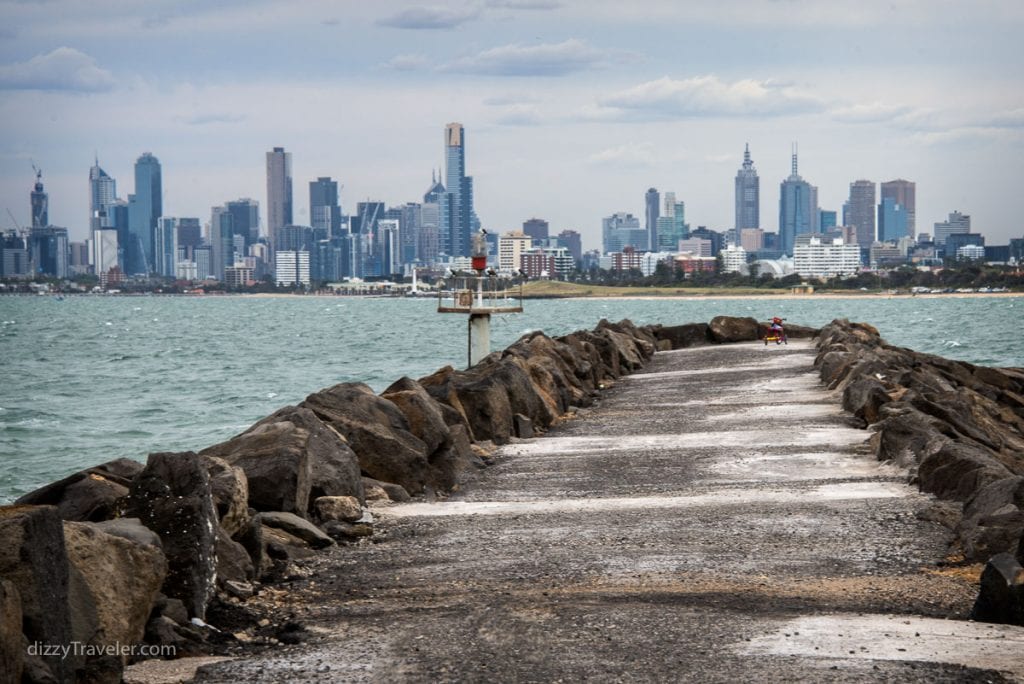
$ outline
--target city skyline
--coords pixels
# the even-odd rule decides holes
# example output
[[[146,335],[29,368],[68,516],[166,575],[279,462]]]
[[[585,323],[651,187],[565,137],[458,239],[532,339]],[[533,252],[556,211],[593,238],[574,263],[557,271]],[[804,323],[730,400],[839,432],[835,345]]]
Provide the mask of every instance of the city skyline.
[[[369,198],[395,207],[421,198],[429,169],[445,167],[435,131],[445,121],[460,121],[471,133],[474,206],[485,228],[503,233],[535,215],[549,220],[553,232],[579,230],[588,249],[600,243],[601,218],[621,211],[643,216],[646,188],[672,189],[687,206],[687,222],[723,231],[734,224],[734,175],[748,141],[762,181],[761,228],[776,232],[774,185],[786,179],[791,141],[800,141],[802,175],[818,189],[821,209],[840,210],[854,180],[915,180],[917,233],[959,209],[995,244],[1021,235],[1024,200],[1014,187],[1024,158],[1024,89],[1020,88],[1022,58],[1013,37],[1024,25],[1024,8],[1009,2],[884,3],[724,2],[711,9],[651,1],[627,11],[615,3],[542,0],[484,0],[440,8],[388,0],[370,5],[251,3],[184,7],[168,2],[77,5],[58,1],[41,4],[0,2],[5,28],[0,47],[0,117],[8,134],[0,144],[0,202],[26,226],[32,161],[44,170],[51,224],[69,227],[73,241],[85,239],[90,201],[86,176],[97,154],[102,169],[128,189],[134,160],[148,150],[163,164],[164,210],[174,216],[209,217],[211,207],[249,196],[267,207],[264,154],[279,145],[295,157],[291,176],[301,189],[320,176],[338,180],[344,211]],[[295,193],[295,222],[312,223],[304,193]],[[204,52],[181,51],[182,40],[207,44]],[[851,28],[871,39],[848,44]]]

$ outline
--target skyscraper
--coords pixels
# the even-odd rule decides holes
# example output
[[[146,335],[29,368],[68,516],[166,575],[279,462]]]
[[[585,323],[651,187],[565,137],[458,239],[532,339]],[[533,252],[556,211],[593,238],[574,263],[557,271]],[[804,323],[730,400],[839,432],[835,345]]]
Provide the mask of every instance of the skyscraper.
[[[640,227],[639,219],[631,214],[620,212],[602,219],[602,244],[604,253],[620,252],[626,247],[631,247],[640,252],[640,246],[645,243],[649,236],[648,232]]]
[[[536,218],[532,218],[522,223],[522,232],[537,242],[545,242],[549,237],[549,223],[545,220]]]
[[[965,234],[971,232],[971,217],[958,211],[954,211],[950,213],[947,221],[934,223],[934,232],[933,236],[935,244],[940,246],[944,246],[949,236],[955,234]]]
[[[647,234],[647,245],[636,245],[637,249],[648,249],[652,251],[657,251],[658,239],[658,220],[660,216],[660,195],[656,188],[648,188],[645,194],[645,227]]]
[[[857,180],[850,184],[849,198],[843,224],[856,228],[857,243],[863,248],[869,248],[876,238],[876,222],[875,183],[869,180]]]
[[[665,192],[663,198],[663,210],[657,220],[657,242],[651,245],[650,251],[677,252],[679,241],[687,238],[687,228],[685,222],[685,203],[677,200],[674,192]]]
[[[107,213],[107,207],[116,201],[116,181],[106,173],[98,164],[98,157],[89,173],[90,199],[90,231],[100,228],[104,225],[102,219]]]
[[[915,182],[900,179],[880,183],[880,200],[883,201],[887,198],[892,198],[895,203],[905,207],[907,223],[907,234],[911,237],[916,237],[916,186]]]
[[[817,188],[804,181],[798,173],[798,160],[796,146],[794,145],[791,164],[791,175],[781,183],[780,192],[779,245],[782,252],[792,257],[796,235],[818,232],[819,211],[817,199]]]
[[[277,231],[293,222],[293,200],[291,167],[292,163],[291,153],[286,153],[283,147],[274,147],[272,151],[266,153],[267,175],[267,221],[268,233],[272,246],[276,249]]]
[[[339,201],[338,183],[329,177],[318,177],[317,180],[309,183],[309,192],[310,220],[312,228],[325,231],[327,237],[335,237],[340,234],[342,213]]]
[[[148,152],[144,152],[137,160],[135,166],[135,194],[129,196],[128,235],[128,244],[121,246],[125,253],[125,273],[148,275],[155,267],[154,238],[157,222],[162,213],[162,189],[161,166],[157,158]]]
[[[249,198],[242,198],[237,200],[227,202],[225,206],[232,217],[232,235],[243,237],[245,252],[237,256],[245,256],[249,247],[259,241],[259,205],[257,201]],[[230,266],[234,264],[226,264]]]
[[[465,174],[465,130],[461,124],[452,122],[445,126],[445,149],[446,169],[445,182],[446,192],[442,199],[442,221],[447,229],[448,235],[442,234],[443,247],[450,256],[470,256],[471,247],[470,235],[473,229],[475,214],[473,206],[473,179]]]
[[[760,205],[759,188],[759,178],[751,158],[749,150],[749,144],[746,144],[744,154],[744,161],[735,178],[735,229],[739,231],[744,229],[760,227],[759,209]]]
[[[905,207],[897,202],[894,197],[883,197],[877,208],[878,214],[878,241],[883,242],[895,242],[908,235],[908,213]]]
[[[32,228],[41,228],[45,227],[49,224],[48,217],[48,195],[44,190],[41,170],[36,169],[36,181],[30,194],[31,210]]]

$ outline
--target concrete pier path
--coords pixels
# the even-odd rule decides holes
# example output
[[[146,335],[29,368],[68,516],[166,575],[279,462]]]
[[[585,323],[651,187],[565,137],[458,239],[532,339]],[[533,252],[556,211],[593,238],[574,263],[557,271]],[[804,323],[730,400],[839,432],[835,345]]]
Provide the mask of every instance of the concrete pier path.
[[[525,682],[716,681],[1024,681],[1024,629],[966,622],[976,591],[966,572],[945,562],[949,534],[935,519],[943,508],[906,483],[906,473],[873,460],[865,443],[870,433],[852,426],[837,397],[822,387],[812,367],[814,347],[804,340],[786,345],[736,344],[657,353],[643,372],[622,379],[596,403],[539,438],[501,447],[496,461],[444,502],[398,504],[374,509],[380,531],[374,542],[334,549],[285,597],[309,632],[304,642],[250,659],[220,664],[202,674],[199,681]]]

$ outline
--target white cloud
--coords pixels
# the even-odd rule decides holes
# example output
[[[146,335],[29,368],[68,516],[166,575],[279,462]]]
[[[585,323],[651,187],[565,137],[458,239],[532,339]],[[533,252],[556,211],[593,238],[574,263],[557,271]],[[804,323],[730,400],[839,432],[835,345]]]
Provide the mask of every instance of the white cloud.
[[[417,30],[442,30],[455,28],[478,17],[479,13],[477,9],[454,9],[446,7],[429,6],[427,7],[412,7],[398,12],[388,17],[378,20],[379,25],[393,28]]]
[[[539,125],[543,122],[543,118],[537,108],[531,105],[512,105],[504,108],[495,121],[499,124],[509,126],[532,126]]]
[[[183,122],[189,125],[196,126],[200,126],[214,124],[233,124],[242,122],[246,119],[245,115],[233,113],[207,113],[205,114],[197,114],[184,118]]]
[[[860,104],[836,108],[831,111],[832,118],[840,122],[853,123],[881,123],[903,118],[912,113],[914,109],[908,106],[878,102],[867,104]]]
[[[425,56],[417,54],[401,54],[394,57],[383,64],[383,67],[397,71],[415,71],[427,66],[427,60]]]
[[[1016,108],[1018,109],[1009,110],[997,113],[987,120],[989,126],[1001,128],[1024,128],[1024,108]]]
[[[444,71],[501,76],[561,76],[597,68],[606,62],[610,55],[591,47],[584,42],[576,39],[569,39],[560,43],[531,45],[511,44],[490,49],[475,55],[456,60],[443,67]]]
[[[680,80],[673,79],[667,76],[599,99],[597,104],[606,111],[598,110],[599,118],[663,119],[733,116],[776,116],[820,111],[824,107],[820,101],[788,84],[746,79],[727,83],[712,74]]]
[[[488,0],[487,7],[517,10],[553,10],[562,7],[563,3],[558,0]]]
[[[914,134],[911,139],[926,145],[935,145],[948,144],[966,141],[970,142],[981,141],[994,141],[1020,144],[1024,142],[1024,131],[1019,128],[1013,128],[990,126],[963,126],[945,130],[921,132]]]
[[[98,67],[94,59],[88,55],[75,49],[67,47],[60,47],[46,54],[36,56],[25,62],[0,66],[0,89],[35,90],[54,90],[88,92],[100,92],[112,89],[116,81],[110,72]]]
[[[590,155],[588,162],[595,164],[604,164],[620,166],[653,166],[655,159],[655,147],[653,143],[647,142],[640,143],[629,143],[605,149]]]

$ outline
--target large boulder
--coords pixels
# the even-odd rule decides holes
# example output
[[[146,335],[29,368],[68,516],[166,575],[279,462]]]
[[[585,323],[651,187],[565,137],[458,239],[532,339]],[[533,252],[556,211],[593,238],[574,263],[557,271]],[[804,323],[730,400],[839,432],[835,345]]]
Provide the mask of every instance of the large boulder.
[[[876,423],[880,418],[880,407],[892,401],[885,385],[875,377],[862,377],[847,386],[843,393],[843,408],[863,420],[868,424]]]
[[[717,316],[710,321],[709,330],[712,340],[716,343],[732,343],[748,341],[755,341],[759,339],[761,330],[760,326],[756,319],[748,317]]]
[[[918,470],[918,479],[921,490],[932,493],[940,498],[964,501],[970,498],[974,493],[992,482],[1012,476],[1010,472],[986,449],[966,442],[944,440],[939,448],[931,451],[921,460]]]
[[[118,500],[127,494],[131,480],[143,469],[142,464],[129,459],[121,458],[80,471],[58,481],[44,486],[19,498],[16,503],[30,505],[55,505],[62,519],[77,521],[100,521],[116,517]]]
[[[508,397],[510,408],[514,414],[519,413],[529,417],[535,425],[544,428],[550,426],[562,413],[556,399],[552,396],[550,403],[545,397],[557,392],[553,379],[537,365],[537,377],[546,387],[536,384],[529,370],[529,363],[514,357],[504,357],[489,365],[481,364],[475,372],[478,377],[497,384],[504,389]]]
[[[126,503],[126,515],[139,518],[143,524],[157,533],[160,537],[168,563],[168,570],[162,591],[168,596],[180,599],[193,617],[204,619],[207,605],[214,592],[216,573],[216,534],[218,518],[210,488],[210,480],[206,460],[194,452],[150,454],[145,468],[133,481]]]
[[[948,439],[942,431],[944,427],[934,418],[901,403],[889,403],[879,409],[880,420],[871,427],[877,432],[870,438],[870,444],[877,459],[881,461],[892,461],[902,467],[909,469],[912,473],[916,472],[920,460],[932,451],[937,450]]]
[[[506,387],[496,381],[493,374],[459,372],[448,366],[418,381],[431,396],[459,411],[468,427],[473,441],[491,440],[497,444],[507,443],[513,430],[512,421],[513,412]]]
[[[395,405],[407,420],[410,432],[424,443],[428,454],[432,454],[449,443],[450,437],[450,429],[446,421],[439,402],[432,398],[419,382],[407,377],[402,377],[382,392],[380,396]]]
[[[661,341],[668,341],[671,349],[678,349],[706,345],[711,341],[709,326],[703,323],[695,323],[673,326],[658,326],[655,331],[656,338]]]
[[[408,420],[395,404],[378,396],[364,383],[342,383],[310,395],[299,407],[309,409],[346,439],[357,457],[361,472],[375,478],[400,484],[413,493],[422,492],[428,479],[427,445],[411,432]],[[318,495],[346,495],[352,492],[323,492]]]
[[[604,376],[603,362],[599,352],[593,343],[576,334],[554,338],[558,344],[556,348],[563,360],[571,370],[584,391],[581,406],[591,404],[597,395]]]
[[[598,338],[603,337],[609,341],[614,352],[618,357],[619,367],[627,372],[633,372],[643,367],[647,358],[653,353],[653,345],[641,339],[633,337],[617,330],[605,321],[602,321],[594,332]]]
[[[15,683],[20,682],[24,664],[25,650],[23,646],[21,600],[15,585],[9,581],[0,578],[0,673],[4,673],[8,681]]]
[[[1024,533],[1024,476],[1014,476],[994,481],[975,492],[964,505],[962,518],[957,530],[965,555],[969,559],[983,561],[998,553],[1019,553],[1019,541]]]
[[[63,523],[55,507],[15,505],[0,507],[0,580],[5,580],[14,586],[20,598],[23,632],[29,643],[56,644],[69,644],[73,639],[69,607],[69,566],[65,548]],[[78,657],[64,658],[42,654],[42,660],[58,681],[74,681],[73,673],[79,661]]]
[[[103,647],[135,644],[142,640],[150,612],[159,594],[167,572],[167,563],[160,548],[104,533],[98,526],[88,523],[64,522],[65,547],[70,569],[70,583],[76,590],[72,598],[72,613],[75,640],[84,644]],[[122,659],[118,664],[122,667],[126,663]],[[121,668],[114,666],[114,672],[119,672]]]
[[[244,472],[249,492],[248,505],[260,511],[282,510],[304,516],[309,514],[311,501],[321,495],[349,495],[363,497],[356,458],[343,436],[306,407],[285,407],[260,421],[243,433],[227,441],[203,450],[202,455],[220,458]],[[230,524],[227,529],[236,535]]]

